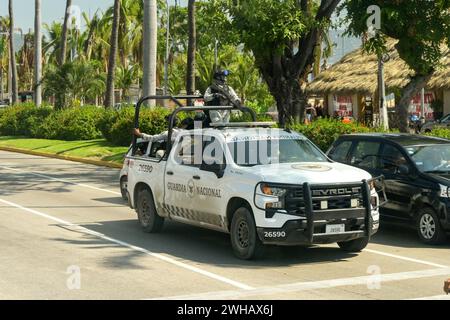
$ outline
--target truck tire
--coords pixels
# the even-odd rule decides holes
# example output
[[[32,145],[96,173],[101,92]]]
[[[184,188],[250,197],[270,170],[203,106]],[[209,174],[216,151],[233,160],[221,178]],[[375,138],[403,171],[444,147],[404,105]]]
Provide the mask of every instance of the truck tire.
[[[164,223],[164,218],[160,217],[157,213],[155,206],[153,197],[151,192],[147,189],[144,189],[138,193],[137,206],[137,212],[139,221],[144,231],[148,233],[157,233],[161,231]]]
[[[419,212],[417,216],[416,223],[416,227],[419,237],[423,243],[431,245],[436,245],[441,244],[445,242],[447,237],[445,232],[441,226],[440,222],[438,217],[433,209],[428,207],[423,207]]]
[[[127,202],[128,200],[127,186],[128,182],[127,176],[123,176],[120,180],[120,188],[122,199]]]
[[[244,206],[235,211],[232,219],[230,237],[231,235],[231,242],[234,254],[238,259],[249,260],[261,257],[263,255],[264,247],[258,236],[254,219],[250,210]]]
[[[364,249],[365,249],[369,242],[369,238],[367,237],[362,237],[364,238],[359,238],[354,240],[343,242],[338,242],[339,247],[343,250],[347,252],[355,253],[360,252]]]

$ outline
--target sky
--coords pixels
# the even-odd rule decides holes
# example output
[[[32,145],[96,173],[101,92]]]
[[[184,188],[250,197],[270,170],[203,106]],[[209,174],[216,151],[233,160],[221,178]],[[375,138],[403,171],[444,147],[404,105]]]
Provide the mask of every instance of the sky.
[[[28,32],[30,28],[34,30],[34,0],[14,0],[15,25],[23,30],[24,34]],[[41,0],[42,9],[42,17],[43,23],[50,23],[54,21],[63,21],[66,0]],[[107,8],[113,5],[114,1],[112,0],[73,0],[73,5],[79,6],[82,12],[86,12],[92,15],[99,9],[104,11]],[[0,16],[4,16],[8,15],[8,0],[0,0]],[[185,4],[187,0],[178,0],[178,4]],[[175,0],[168,1],[173,4]]]

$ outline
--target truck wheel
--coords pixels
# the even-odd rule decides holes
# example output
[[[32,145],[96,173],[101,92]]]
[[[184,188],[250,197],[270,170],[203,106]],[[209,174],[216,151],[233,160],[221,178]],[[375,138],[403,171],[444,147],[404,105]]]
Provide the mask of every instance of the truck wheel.
[[[144,231],[148,233],[156,233],[160,232],[163,226],[164,219],[157,214],[155,206],[153,197],[150,191],[146,189],[143,190],[138,193],[137,206],[137,212],[139,221]]]
[[[343,250],[347,252],[353,252],[351,253],[361,252],[367,246],[369,242],[369,238],[367,237],[362,237],[364,238],[359,238],[354,240],[343,242],[338,242],[339,247]]]
[[[244,206],[235,211],[231,225],[231,242],[234,253],[239,259],[248,260],[261,257],[263,253],[263,245],[258,237],[256,227],[253,216],[250,210]]]
[[[439,219],[433,209],[426,207],[420,210],[416,222],[416,226],[418,233],[419,237],[421,241],[427,244],[433,245],[442,244],[446,239],[446,234],[442,228],[440,224]]]
[[[128,181],[127,176],[123,176],[120,180],[120,189],[123,200],[127,202],[128,200],[128,195],[127,191]]]

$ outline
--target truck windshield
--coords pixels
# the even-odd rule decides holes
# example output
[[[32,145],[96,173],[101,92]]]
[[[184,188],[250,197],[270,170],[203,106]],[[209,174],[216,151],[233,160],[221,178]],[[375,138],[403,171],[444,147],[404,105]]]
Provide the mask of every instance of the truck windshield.
[[[406,150],[413,160],[417,167],[421,172],[435,173],[444,172],[450,172],[450,144],[435,144],[437,145],[415,146],[410,146],[406,147]]]
[[[327,162],[329,161],[325,155],[314,145],[309,140],[301,139],[282,139],[278,140],[265,140],[243,141],[231,142],[227,144],[235,163],[240,166],[252,166],[282,163],[322,162]]]

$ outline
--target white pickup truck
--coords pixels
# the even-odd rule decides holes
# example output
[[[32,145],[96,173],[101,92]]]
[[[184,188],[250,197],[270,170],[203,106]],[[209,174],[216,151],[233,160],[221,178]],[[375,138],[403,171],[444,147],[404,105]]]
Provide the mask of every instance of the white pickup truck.
[[[187,130],[178,135],[172,144],[164,141],[153,142],[135,141],[126,158],[121,176],[122,188],[131,208],[136,210],[140,224],[146,232],[160,232],[165,219],[181,222],[230,234],[232,247],[236,256],[242,259],[251,259],[262,255],[264,245],[303,245],[337,243],[345,251],[358,252],[366,247],[371,236],[378,230],[379,220],[378,206],[380,201],[370,174],[357,168],[333,162],[311,142],[301,134],[287,130],[270,128],[269,124],[252,122],[224,124],[202,130]],[[180,111],[194,111],[194,108],[178,108],[170,120],[169,133],[172,129],[173,120]],[[137,121],[140,112],[137,106]]]

